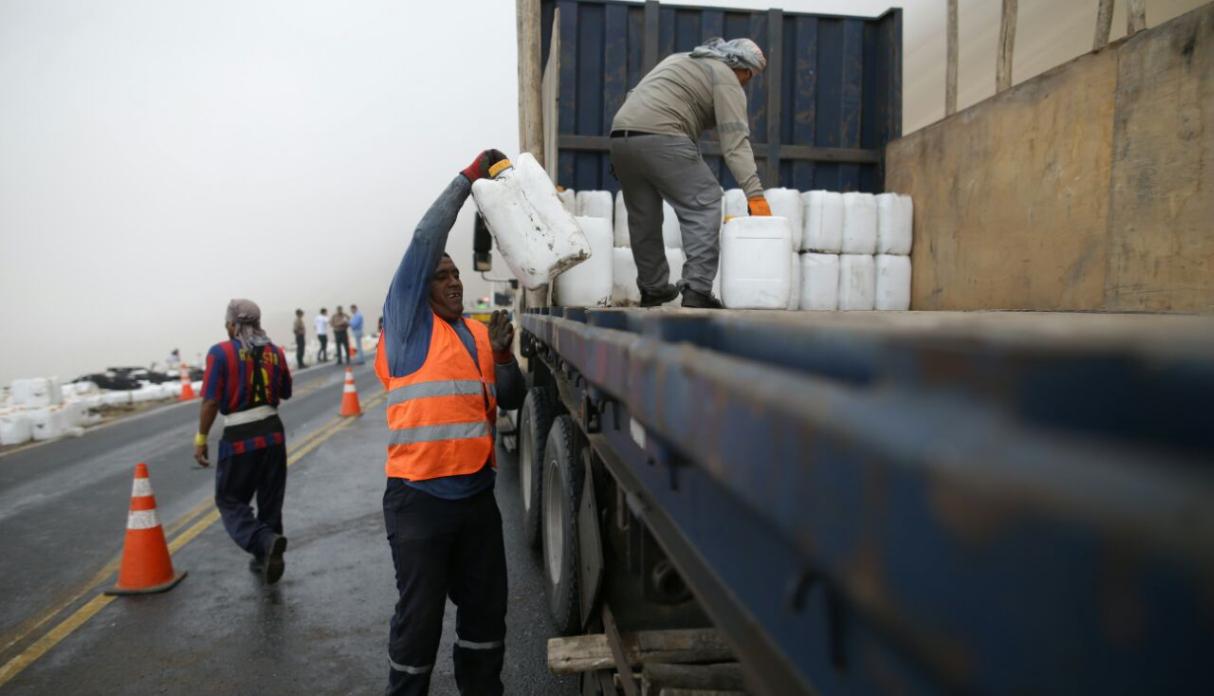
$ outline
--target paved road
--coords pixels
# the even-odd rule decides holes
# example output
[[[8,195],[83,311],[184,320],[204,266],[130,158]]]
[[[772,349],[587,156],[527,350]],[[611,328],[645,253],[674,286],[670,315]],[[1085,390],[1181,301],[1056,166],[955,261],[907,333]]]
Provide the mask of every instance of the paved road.
[[[381,516],[383,393],[367,368],[356,373],[362,401],[373,405],[362,419],[335,421],[343,372],[324,366],[297,377],[297,396],[282,408],[292,458],[284,517],[290,543],[284,580],[267,589],[246,568],[247,556],[228,539],[219,523],[207,525],[214,474],[191,466],[189,438],[195,428],[196,405],[173,406],[87,434],[0,458],[0,552],[6,560],[0,575],[0,596],[20,599],[0,605],[0,665],[37,657],[0,689],[0,694],[110,693],[289,694],[359,694],[379,692],[386,678],[386,625],[396,596]],[[574,694],[576,681],[552,677],[545,669],[546,641],[551,634],[536,561],[518,539],[516,486],[510,461],[505,461],[497,494],[506,525],[510,588],[506,682],[508,694]],[[170,538],[187,542],[174,553],[174,564],[190,575],[169,594],[99,600],[99,590],[113,581],[110,564],[120,551],[133,463],[148,462],[160,512]],[[449,608],[432,694],[456,694],[450,660],[455,608]],[[68,617],[96,614],[76,628],[51,631]],[[54,606],[62,610],[35,627]]]

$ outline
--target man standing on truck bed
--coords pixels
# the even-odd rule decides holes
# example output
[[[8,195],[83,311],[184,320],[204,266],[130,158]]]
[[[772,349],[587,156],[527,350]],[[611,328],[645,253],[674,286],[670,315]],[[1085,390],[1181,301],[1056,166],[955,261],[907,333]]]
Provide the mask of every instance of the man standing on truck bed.
[[[611,135],[611,162],[622,189],[643,306],[658,306],[675,298],[680,290],[669,282],[669,270],[661,234],[663,198],[670,203],[679,218],[686,261],[683,270],[683,307],[720,308],[721,304],[710,294],[718,266],[721,195],[720,185],[700,155],[697,143],[703,129],[716,128],[726,163],[748,198],[750,215],[770,215],[751,149],[745,85],[767,65],[761,49],[748,38],[725,41],[716,37],[691,52],[671,55],[649,72],[631,92],[613,119]]]
[[[447,596],[457,607],[457,637],[453,656],[456,682],[462,694],[503,694],[500,673],[503,665],[507,592],[501,517],[494,496],[494,427],[497,408],[520,408],[526,387],[512,351],[513,329],[505,311],[494,312],[488,325],[463,319],[463,290],[458,269],[444,250],[448,234],[475,181],[510,165],[498,150],[485,150],[451,182],[423,216],[389,288],[375,363],[376,372],[388,392],[387,484],[383,502],[386,529],[395,568],[399,599],[390,625],[388,694],[394,696],[427,694],[438,647]]]

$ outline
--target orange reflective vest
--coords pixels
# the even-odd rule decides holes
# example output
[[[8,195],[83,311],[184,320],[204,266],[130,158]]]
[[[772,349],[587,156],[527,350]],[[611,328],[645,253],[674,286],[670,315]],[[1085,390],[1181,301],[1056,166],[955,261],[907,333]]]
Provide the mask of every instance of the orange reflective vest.
[[[406,377],[394,377],[390,374],[382,332],[377,349],[375,370],[387,391],[387,423],[389,431],[386,468],[387,476],[415,481],[475,473],[488,461],[493,464],[496,404],[494,361],[487,326],[477,321],[465,322],[475,341],[479,361],[474,361],[453,327],[435,314],[427,358],[421,368]]]

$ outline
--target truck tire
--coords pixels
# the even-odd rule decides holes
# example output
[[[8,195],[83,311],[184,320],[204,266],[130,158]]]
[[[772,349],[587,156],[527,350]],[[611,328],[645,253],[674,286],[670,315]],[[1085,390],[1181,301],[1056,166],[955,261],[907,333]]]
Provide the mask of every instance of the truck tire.
[[[521,508],[523,512],[523,536],[525,545],[533,549],[540,548],[540,530],[541,524],[543,463],[545,447],[553,416],[553,410],[548,393],[543,387],[533,387],[527,392],[523,406],[519,412],[517,465],[520,490]]]
[[[582,626],[580,604],[578,515],[583,487],[584,467],[580,451],[577,428],[569,415],[561,415],[554,420],[547,440],[544,461],[543,542],[543,563],[546,588],[555,629],[561,636],[580,632]]]

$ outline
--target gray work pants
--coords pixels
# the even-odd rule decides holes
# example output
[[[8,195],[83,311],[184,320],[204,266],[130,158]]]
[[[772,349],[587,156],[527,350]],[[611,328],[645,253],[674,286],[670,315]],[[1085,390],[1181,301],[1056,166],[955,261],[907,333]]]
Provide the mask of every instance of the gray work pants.
[[[679,219],[685,260],[683,279],[690,288],[705,294],[710,294],[718,266],[722,195],[719,183],[702,158],[696,145],[686,136],[652,134],[611,139],[611,160],[616,176],[620,181],[628,216],[630,240],[638,271],[637,285],[645,292],[658,291],[669,282],[669,271],[662,239],[662,199],[670,203]]]

